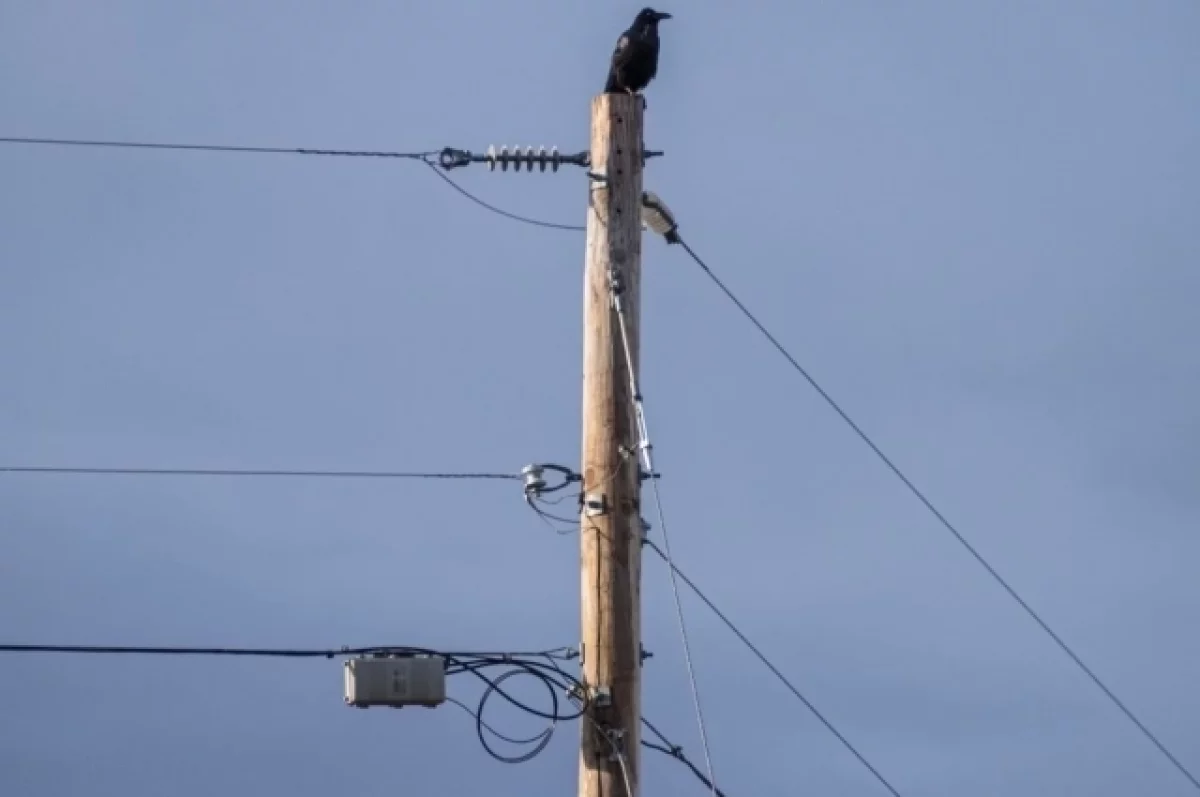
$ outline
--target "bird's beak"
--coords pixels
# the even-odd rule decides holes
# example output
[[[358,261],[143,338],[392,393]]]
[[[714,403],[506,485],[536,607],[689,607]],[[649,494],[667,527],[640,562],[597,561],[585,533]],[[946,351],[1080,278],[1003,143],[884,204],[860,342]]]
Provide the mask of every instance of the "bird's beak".
[[[672,19],[672,14],[665,12],[656,12],[656,19],[660,21],[666,19]]]

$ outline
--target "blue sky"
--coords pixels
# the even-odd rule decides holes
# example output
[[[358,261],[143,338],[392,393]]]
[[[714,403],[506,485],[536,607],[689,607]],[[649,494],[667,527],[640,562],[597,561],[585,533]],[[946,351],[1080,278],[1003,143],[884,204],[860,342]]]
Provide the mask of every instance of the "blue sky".
[[[649,166],[645,184],[669,202],[693,245],[1012,583],[1193,770],[1200,770],[1200,585],[1198,273],[1200,254],[1200,9],[1190,1],[780,2],[670,6],[659,78],[648,92],[647,143],[669,153]],[[0,464],[509,471],[534,461],[578,463],[582,235],[520,226],[468,204],[418,164],[367,160],[1,147],[0,158]],[[677,560],[905,795],[1188,795],[1190,787],[1061,654],[676,249],[645,241],[643,362],[646,405]],[[318,646],[384,644],[517,649],[575,644],[578,629],[577,538],[554,535],[525,508],[516,485],[5,476],[0,477],[0,640],[8,642]],[[611,44],[638,4],[564,3],[69,2],[0,5],[0,135],[403,150],[514,144],[585,148],[589,97],[601,88]],[[542,757],[516,768],[487,759],[462,711],[353,711],[342,706],[337,663],[9,656],[0,660],[0,792],[22,797],[239,793],[560,793],[574,788],[576,728],[563,727]],[[719,783],[732,795],[886,793],[696,601],[685,596]],[[645,585],[646,714],[699,759],[666,571],[648,560]],[[512,176],[474,167],[456,176],[489,202],[550,221],[583,223],[587,189],[581,172]],[[704,793],[683,768],[649,754],[643,793]],[[521,734],[529,719],[498,714],[494,722]]]

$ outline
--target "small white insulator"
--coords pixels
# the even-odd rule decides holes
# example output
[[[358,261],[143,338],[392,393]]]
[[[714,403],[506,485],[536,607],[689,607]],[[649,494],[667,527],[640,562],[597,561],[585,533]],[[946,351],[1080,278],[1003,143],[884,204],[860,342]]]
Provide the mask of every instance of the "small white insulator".
[[[496,167],[496,149],[494,145],[489,145],[486,155],[489,171],[494,171]]]
[[[556,173],[559,169],[560,163],[560,154],[558,149],[556,146],[551,148],[550,153],[552,172]]]
[[[540,495],[546,486],[546,482],[543,477],[544,469],[540,466],[531,464],[522,469],[522,473],[525,482],[524,489],[527,494]]]
[[[533,168],[533,154],[534,150],[531,146],[527,146],[522,153],[522,159],[527,171],[531,172]]]
[[[540,146],[537,151],[537,158],[540,172],[545,172],[547,165],[547,152],[545,146]]]

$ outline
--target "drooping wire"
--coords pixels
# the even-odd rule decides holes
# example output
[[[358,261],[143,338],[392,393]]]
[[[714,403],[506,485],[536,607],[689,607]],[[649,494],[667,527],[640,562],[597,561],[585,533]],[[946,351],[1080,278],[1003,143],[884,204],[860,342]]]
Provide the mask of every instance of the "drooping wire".
[[[481,697],[476,709],[472,710],[464,703],[452,697],[447,697],[448,702],[453,702],[475,718],[478,739],[486,752],[492,757],[504,763],[515,764],[525,763],[540,754],[549,743],[557,726],[557,718],[549,718],[549,724],[545,729],[534,736],[526,739],[515,739],[500,733],[490,726],[483,718],[483,712],[487,701],[496,690],[499,684],[511,677],[522,674],[530,674],[514,668],[500,675],[491,682]],[[532,749],[518,755],[510,756],[499,753],[488,742],[485,731],[502,740],[517,747],[528,747],[532,745]],[[553,699],[557,697],[554,691],[556,685],[542,674],[538,673],[534,675],[547,687]]]
[[[668,530],[660,492],[655,474],[647,425],[630,342],[619,274],[610,274],[610,293],[612,305],[616,315],[623,348],[631,399],[639,437],[638,448],[647,474],[651,476],[651,485],[656,508],[656,513],[668,561],[672,561]],[[672,567],[669,574],[693,705],[702,746],[707,774],[712,793],[716,797],[716,784],[710,748],[686,623],[675,572]]]
[[[284,154],[318,156],[359,157],[424,160],[439,153],[435,151],[411,152],[320,149],[194,144],[163,143],[128,141],[65,139],[24,137],[0,137],[0,143],[9,144],[90,147],[152,149],[163,150],[218,152],[227,153]]]
[[[539,710],[513,697],[501,688],[498,681],[483,674],[484,669],[503,668],[524,673],[540,679],[569,693],[586,693],[582,683],[559,668],[539,661],[540,653],[530,657],[498,656],[483,656],[465,657],[441,654],[447,661],[446,675],[469,673],[482,681],[487,689],[480,704],[480,716],[487,700],[496,695],[525,712],[543,719],[554,721],[567,721],[575,719],[582,715],[584,709],[574,713],[565,714],[560,711],[561,704],[555,689],[550,689],[552,707],[549,712]]]
[[[709,278],[840,417],[877,457],[905,486],[933,516],[1070,659],[1087,677],[1196,789],[1200,791],[1200,781],[1100,678],[1066,642],[966,538],[857,423],[716,275],[691,247],[676,231],[676,241]]]
[[[534,736],[523,739],[515,739],[499,732],[487,723],[481,720],[476,710],[469,707],[466,703],[451,696],[447,696],[446,700],[462,709],[479,722],[485,730],[500,739],[510,744],[517,745],[525,745],[538,742],[543,736],[547,734],[547,731],[540,732]]]
[[[539,504],[549,502],[527,493],[524,498],[527,504],[549,528],[559,535],[568,535],[573,533],[579,528],[576,520],[549,512],[542,508]]]
[[[486,686],[475,711],[463,706],[476,720],[477,736],[485,751],[492,757],[502,762],[513,764],[526,762],[541,753],[549,743],[559,721],[573,720],[585,715],[588,707],[584,697],[587,693],[581,681],[565,672],[558,662],[573,657],[572,653],[562,649],[525,656],[496,655],[470,657],[446,656],[446,675],[468,673],[480,679]],[[549,724],[542,732],[528,739],[513,739],[494,730],[483,718],[488,701],[497,695],[525,713],[547,720]],[[552,706],[549,711],[542,711],[514,698],[500,686],[501,682],[518,675],[526,675],[535,678],[545,686]],[[518,746],[534,745],[530,751],[514,756],[501,754],[488,742],[485,731],[505,741]],[[563,712],[557,690],[562,690],[579,708],[573,712]],[[483,671],[492,668],[505,668],[505,672],[495,677],[484,676]]]
[[[523,216],[506,211],[488,203],[469,192],[437,167],[430,159],[424,159],[425,163],[437,177],[444,181],[457,192],[471,201],[492,212],[512,220],[527,224],[544,228],[574,231],[581,231],[586,230],[585,226],[564,224],[543,221]]]
[[[218,469],[138,468],[125,468],[34,466],[10,466],[0,465],[0,473],[48,474],[53,475],[127,475],[239,477],[302,477],[306,478],[395,479],[452,480],[520,480],[520,475],[510,473],[462,472],[343,471],[331,470],[266,470]]]

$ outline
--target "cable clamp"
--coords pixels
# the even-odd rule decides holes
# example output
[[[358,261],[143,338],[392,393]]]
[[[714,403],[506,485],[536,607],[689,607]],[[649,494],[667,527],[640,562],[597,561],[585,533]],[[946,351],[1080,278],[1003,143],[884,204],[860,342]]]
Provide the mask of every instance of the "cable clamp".
[[[606,708],[612,706],[612,698],[610,686],[593,686],[589,688],[591,705],[598,708]]]
[[[614,761],[619,761],[623,759],[625,751],[625,730],[614,728],[606,728],[605,731],[611,750],[607,760]]]
[[[439,163],[443,170],[448,171],[452,169],[469,165],[473,159],[472,153],[468,151],[449,147],[445,147],[438,155]]]
[[[608,511],[608,504],[606,495],[603,493],[588,493],[583,498],[583,503],[585,514],[590,517],[605,515]]]
[[[620,273],[615,267],[608,270],[608,280],[611,293],[615,296],[622,295],[624,286]]]
[[[639,480],[643,482],[650,479],[657,479],[661,478],[661,474],[657,472],[651,472],[641,468],[639,468]]]

